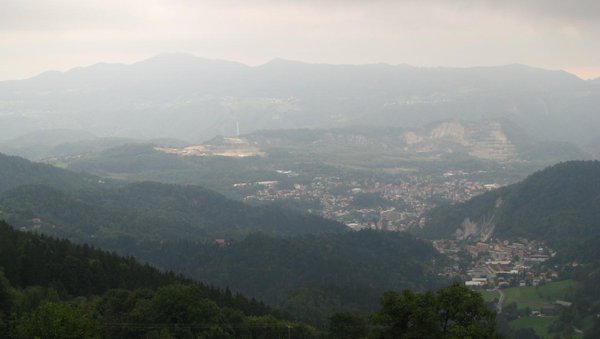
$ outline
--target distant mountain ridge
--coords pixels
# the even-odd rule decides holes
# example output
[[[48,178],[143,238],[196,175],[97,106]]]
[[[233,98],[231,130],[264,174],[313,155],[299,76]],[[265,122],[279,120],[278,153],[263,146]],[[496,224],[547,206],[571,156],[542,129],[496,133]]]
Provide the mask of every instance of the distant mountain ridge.
[[[486,239],[490,237],[507,238],[522,237],[545,241],[557,247],[577,246],[592,237],[600,236],[600,161],[573,161],[558,164],[535,173],[519,183],[498,189],[473,198],[465,203],[437,208],[431,212],[423,229],[415,232],[431,238]]]
[[[470,68],[420,68],[403,65],[341,65],[311,64],[277,59],[261,66],[252,67],[233,62],[198,58],[190,55],[164,54],[131,65],[99,64],[63,72],[49,72],[27,80],[0,82],[0,135],[6,140],[35,130],[60,128],[84,130],[97,135],[140,139],[147,136],[177,138],[197,143],[219,135],[236,135],[236,124],[244,134],[262,129],[319,128],[337,128],[353,126],[379,126],[416,127],[446,119],[462,120],[508,118],[536,138],[569,141],[582,144],[597,136],[600,122],[592,113],[600,100],[598,87],[563,71],[548,71],[520,65]]]

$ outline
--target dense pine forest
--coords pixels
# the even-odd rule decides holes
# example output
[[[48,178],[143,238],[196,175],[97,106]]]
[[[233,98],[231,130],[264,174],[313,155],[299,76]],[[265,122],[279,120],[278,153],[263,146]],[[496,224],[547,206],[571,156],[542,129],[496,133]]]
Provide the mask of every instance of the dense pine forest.
[[[344,312],[331,315],[326,326],[316,327],[287,319],[261,303],[230,292],[195,282],[172,273],[165,273],[146,265],[142,265],[131,258],[125,258],[84,245],[75,245],[67,241],[17,231],[2,221],[0,228],[0,336],[10,338],[215,338],[279,338],[287,335],[296,338],[356,338],[369,336],[375,338],[400,337],[427,333],[426,337],[451,338],[470,333],[482,337],[489,337],[495,334],[495,314],[486,308],[480,295],[459,285],[441,289],[435,293],[414,294],[407,289],[402,293],[389,292],[381,298],[381,309],[367,318]],[[423,313],[435,316],[424,323],[415,323],[410,319],[420,318]]]
[[[2,336],[21,338],[41,337],[46,338],[87,338],[98,337],[115,338],[176,336],[183,337],[202,335],[210,337],[239,337],[244,332],[249,338],[262,336],[251,331],[285,329],[293,324],[297,335],[311,337],[314,330],[308,326],[293,322],[281,320],[274,311],[261,303],[233,293],[187,279],[172,273],[161,272],[150,266],[140,264],[132,258],[125,258],[84,245],[74,245],[68,241],[16,231],[2,221],[0,228],[0,310]]]
[[[440,255],[427,243],[407,234],[364,230],[359,232],[326,233],[283,238],[260,234],[253,234],[240,241],[222,245],[185,242],[165,242],[161,244],[145,244],[136,251],[138,257],[163,267],[168,267],[187,276],[219,286],[226,286],[273,305],[297,318],[315,323],[324,323],[329,315],[336,312],[349,311],[366,314],[375,310],[380,295],[387,290],[408,288],[418,291],[442,287],[450,282],[436,275],[447,259]]]

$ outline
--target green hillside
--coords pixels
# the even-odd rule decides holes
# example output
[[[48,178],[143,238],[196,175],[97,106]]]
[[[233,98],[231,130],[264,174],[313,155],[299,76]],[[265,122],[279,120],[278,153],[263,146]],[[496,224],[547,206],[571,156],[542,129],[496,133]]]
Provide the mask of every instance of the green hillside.
[[[410,325],[410,333],[419,333],[437,337],[454,337],[453,333],[488,337],[495,335],[495,314],[485,307],[479,294],[457,284],[433,292],[417,293],[409,291],[384,293],[376,313],[367,318],[345,311],[329,318],[326,327],[318,328],[299,322],[284,319],[262,304],[226,290],[220,290],[139,264],[135,260],[57,239],[17,231],[5,223],[0,221],[0,336],[4,338],[271,338],[357,338],[362,337],[383,338],[396,337]],[[378,243],[381,247],[389,247],[390,243],[372,233],[362,233],[354,241]],[[411,325],[410,318],[439,309],[430,320]],[[347,292],[361,294],[369,291],[361,289]],[[445,318],[450,326],[442,326]],[[339,255],[348,255],[347,249]]]
[[[38,184],[23,185],[0,193],[0,216],[17,228],[86,243],[134,257],[162,268],[263,300],[296,317],[322,323],[334,312],[350,310],[363,314],[375,310],[380,294],[389,289],[411,288],[421,290],[441,286],[445,282],[436,275],[436,270],[444,261],[430,245],[407,234],[370,232],[349,232],[345,225],[313,215],[301,213],[272,205],[252,206],[233,200],[201,187],[141,182],[132,184],[118,183],[109,185],[98,183],[80,189],[64,190],[54,186]],[[226,242],[225,246],[216,246],[215,239]],[[76,173],[61,171],[77,177]]]
[[[253,234],[241,241],[222,246],[214,244],[197,244],[186,242],[169,242],[149,248],[138,248],[136,254],[141,258],[160,266],[169,268],[199,280],[220,286],[226,286],[273,305],[279,306],[282,310],[315,322],[322,321],[333,312],[350,311],[364,314],[375,309],[380,294],[388,290],[410,288],[416,290],[423,290],[441,286],[447,282],[436,276],[436,263],[441,266],[445,261],[430,245],[407,234],[370,231],[338,233],[327,233],[286,238],[280,238],[259,234]],[[314,305],[316,298],[319,306]]]
[[[42,185],[27,185],[11,190],[0,195],[0,207],[4,217],[14,225],[83,242],[91,242],[107,247],[115,241],[122,245],[139,241],[180,240],[212,241],[217,238],[239,239],[250,233],[259,231],[284,236],[316,232],[342,232],[347,228],[342,224],[315,216],[300,213],[274,206],[253,207],[240,202],[228,199],[218,193],[196,186],[181,186],[146,182],[126,185],[118,188],[97,188],[68,192]],[[39,223],[32,223],[32,219],[40,219]]]
[[[543,286],[538,290],[531,287],[506,290],[506,304],[514,300],[521,309],[544,306],[548,303],[547,296],[551,299],[560,295],[574,303],[572,307],[561,311],[554,320],[521,320],[515,324],[515,329],[535,325],[540,334],[546,333],[549,323],[553,324],[550,332],[568,336],[583,330],[587,338],[596,338],[600,333],[600,322],[596,316],[600,311],[600,294],[597,287],[600,283],[600,251],[598,245],[600,241],[600,161],[575,161],[562,163],[535,173],[519,183],[486,193],[461,204],[436,208],[429,215],[429,221],[424,228],[415,232],[430,238],[454,237],[461,234],[465,220],[469,220],[479,228],[471,234],[471,239],[478,240],[483,234],[476,232],[484,229],[493,230],[491,236],[506,239],[522,237],[546,242],[557,250],[557,255],[548,263],[561,269],[561,277],[571,277],[574,282],[566,291],[563,286],[553,291],[545,291]]]
[[[278,326],[282,332],[287,326],[293,325],[298,336],[311,337],[311,329],[305,325],[281,320],[275,317],[272,310],[262,304],[239,295],[189,280],[171,273],[163,273],[152,267],[140,264],[131,258],[125,258],[84,245],[75,245],[67,241],[17,231],[5,223],[0,221],[0,336],[20,338],[42,337],[46,338],[107,337],[114,338],[175,336],[180,337],[195,336],[215,331],[224,333],[220,337],[237,337],[245,335],[250,338],[261,337],[256,331],[262,322],[271,324],[266,329],[276,332]],[[209,327],[196,325],[209,323]]]
[[[22,158],[14,156],[8,156],[0,153],[0,192],[1,192],[27,184],[41,184],[65,190],[70,190],[79,189],[92,186],[98,183],[99,178],[89,175],[81,174],[57,168],[49,165],[34,163]]]
[[[524,237],[548,242],[557,248],[569,246],[600,234],[600,161],[572,161],[558,164],[535,173],[519,183],[484,194],[462,204],[441,207],[432,211],[429,216],[429,221],[419,233],[430,238],[453,236],[465,220],[469,219],[480,227],[487,225],[494,228],[493,235],[502,238]]]

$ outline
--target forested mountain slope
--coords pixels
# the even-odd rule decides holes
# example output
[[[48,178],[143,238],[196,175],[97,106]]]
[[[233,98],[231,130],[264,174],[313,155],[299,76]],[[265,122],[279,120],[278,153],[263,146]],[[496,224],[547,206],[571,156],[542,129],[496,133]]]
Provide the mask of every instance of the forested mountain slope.
[[[350,232],[345,225],[309,214],[304,214],[274,206],[251,206],[197,186],[184,186],[149,182],[104,184],[97,182],[87,187],[70,190],[39,184],[22,185],[0,193],[0,217],[8,220],[17,228],[66,238],[133,256],[147,262],[223,288],[227,287],[265,301],[298,317],[322,323],[333,312],[350,309],[364,314],[375,309],[380,294],[389,289],[413,288],[421,290],[441,286],[443,282],[437,277],[437,267],[444,261],[430,245],[407,234],[371,232]],[[19,160],[24,166],[33,164]]]
[[[4,222],[0,222],[0,265],[3,269],[6,276],[15,286],[25,287],[38,285],[43,286],[53,286],[68,295],[84,295],[101,294],[112,288],[153,288],[170,283],[183,282],[183,278],[170,274],[164,274],[149,266],[143,266],[132,259],[128,259],[95,249],[87,245],[74,245],[68,241],[17,231]]]
[[[239,239],[250,233],[259,231],[275,235],[290,235],[317,232],[346,232],[345,225],[316,216],[301,213],[274,206],[263,206],[255,207],[229,199],[215,192],[196,186],[183,186],[146,182],[129,184],[92,179],[85,175],[30,162],[21,158],[0,156],[0,171],[5,189],[0,195],[0,216],[18,227],[67,238],[81,242],[90,242],[115,249],[124,250],[125,244],[148,240],[173,240],[212,241],[217,238]]]
[[[89,175],[81,174],[57,168],[49,165],[34,163],[22,158],[14,156],[8,156],[0,153],[0,192],[15,188],[21,185],[30,184],[41,184],[65,190],[73,190],[92,186],[98,183],[99,178]]]
[[[345,225],[316,216],[301,213],[274,206],[263,206],[255,207],[226,198],[219,194],[196,186],[182,186],[146,182],[130,184],[119,188],[83,190],[75,192],[67,192],[40,185],[22,186],[0,195],[0,207],[5,218],[15,225],[80,241],[91,242],[104,246],[116,241],[121,244],[149,240],[181,240],[212,241],[217,238],[239,239],[250,233],[259,231],[277,235],[290,235],[317,232],[340,232],[348,230]]]
[[[132,258],[125,258],[84,245],[75,245],[67,241],[17,231],[4,222],[0,222],[0,337],[7,338],[55,337],[60,338],[101,338],[195,337],[201,336],[229,338],[233,337],[264,338],[265,334],[277,337],[285,333],[293,333],[295,337],[310,338],[317,336],[316,330],[302,323],[282,320],[272,310],[263,304],[227,290],[222,290],[169,273],[163,273],[152,267],[140,264]]]
[[[428,222],[422,230],[416,230],[420,234],[432,238],[452,237],[463,238],[471,237],[478,238],[493,236],[503,238],[523,237],[545,241],[557,247],[571,246],[594,236],[600,235],[600,161],[572,161],[558,164],[535,173],[519,183],[484,194],[461,204],[437,208],[430,213]]]
[[[388,290],[410,288],[416,290],[424,290],[442,286],[447,282],[437,276],[438,269],[445,264],[445,258],[437,253],[431,245],[408,234],[365,230],[359,232],[329,233],[282,238],[259,234],[253,234],[241,241],[224,245],[183,242],[173,242],[157,244],[143,252],[139,251],[139,256],[162,267],[168,267],[191,277],[220,286],[226,286],[266,302],[303,319],[316,322],[322,321],[333,312],[350,311],[364,314],[376,308],[379,295]]]

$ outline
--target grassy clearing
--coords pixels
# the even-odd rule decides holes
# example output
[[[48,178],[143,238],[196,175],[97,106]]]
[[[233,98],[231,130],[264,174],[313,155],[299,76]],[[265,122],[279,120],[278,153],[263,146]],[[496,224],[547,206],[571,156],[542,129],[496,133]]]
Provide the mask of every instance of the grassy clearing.
[[[504,290],[505,296],[504,306],[515,302],[520,310],[528,307],[534,310],[538,310],[544,307],[550,307],[555,306],[555,300],[564,299],[570,290],[573,288],[574,280],[565,280],[546,284],[538,287],[519,287],[509,288]],[[559,318],[556,316],[544,316],[540,317],[532,316],[519,318],[509,323],[513,329],[532,328],[541,338],[551,338],[554,336],[549,334],[550,325]],[[575,339],[581,337],[581,335],[575,335]]]
[[[572,280],[565,280],[563,281],[553,282],[537,287],[530,286],[524,287],[517,287],[509,288],[504,290],[505,296],[504,304],[516,303],[518,308],[521,309],[528,307],[532,309],[539,309],[545,306],[553,305],[557,299],[563,299],[571,288],[574,283]]]
[[[571,289],[572,289],[574,282],[573,280],[565,280],[561,281],[550,283],[539,287],[539,291],[543,297],[551,300],[555,300],[564,298]]]
[[[532,328],[536,333],[539,336],[543,338],[551,338],[549,331],[551,324],[559,317],[554,316],[550,317],[523,317],[515,320],[510,323],[510,326],[514,329]]]
[[[480,293],[482,296],[485,302],[491,302],[495,300],[495,299],[499,299],[500,295],[498,291],[496,290],[484,290],[480,291]]]
[[[509,305],[507,304],[516,303],[518,308],[520,309],[528,307],[534,309],[538,309],[548,304],[548,301],[544,299],[536,292],[536,287],[528,286],[526,287],[519,287],[509,288],[504,290],[505,296],[504,304]]]

